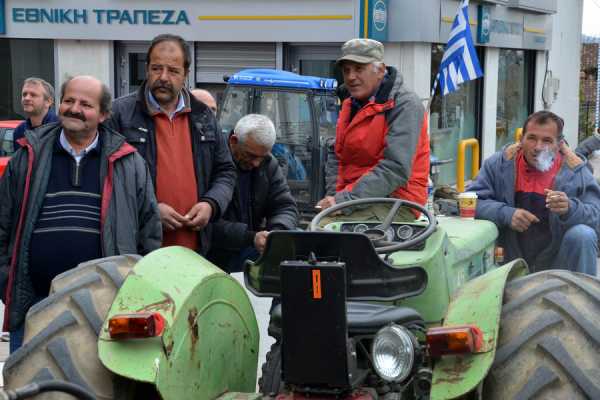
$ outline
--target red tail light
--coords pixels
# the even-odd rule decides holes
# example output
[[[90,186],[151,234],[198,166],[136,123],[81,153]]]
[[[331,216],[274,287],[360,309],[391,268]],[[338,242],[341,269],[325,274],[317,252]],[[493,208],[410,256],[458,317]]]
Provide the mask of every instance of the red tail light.
[[[154,337],[162,335],[164,329],[165,323],[164,317],[160,313],[155,313],[145,312],[147,313],[124,314],[116,315],[109,319],[108,327],[110,337],[113,339],[121,339],[144,338]]]
[[[432,357],[439,357],[443,355],[454,354],[476,353],[481,349],[483,342],[483,333],[476,325],[465,325],[463,326],[439,327],[429,329],[426,335],[429,352]]]

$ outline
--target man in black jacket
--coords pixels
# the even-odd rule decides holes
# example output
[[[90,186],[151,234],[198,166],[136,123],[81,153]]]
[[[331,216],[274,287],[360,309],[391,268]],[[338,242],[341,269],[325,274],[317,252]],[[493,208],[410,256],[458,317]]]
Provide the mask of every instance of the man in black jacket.
[[[238,179],[233,198],[222,219],[215,223],[213,248],[207,258],[229,273],[242,271],[243,263],[246,259],[256,259],[263,252],[269,232],[273,230],[290,230],[296,227],[298,216],[297,206],[277,161],[270,153],[275,140],[275,128],[269,118],[263,115],[249,114],[239,120],[229,138],[229,144],[238,172]]]
[[[185,87],[191,61],[188,45],[181,37],[163,33],[153,39],[147,54],[147,79],[137,92],[120,98],[114,102],[112,118],[108,121],[109,125],[126,137],[127,141],[137,148],[148,164],[156,191],[163,228],[163,245],[182,245],[206,255],[211,245],[211,221],[218,220],[230,202],[236,177],[235,168],[224,136],[218,130],[214,113],[204,104],[196,100]]]

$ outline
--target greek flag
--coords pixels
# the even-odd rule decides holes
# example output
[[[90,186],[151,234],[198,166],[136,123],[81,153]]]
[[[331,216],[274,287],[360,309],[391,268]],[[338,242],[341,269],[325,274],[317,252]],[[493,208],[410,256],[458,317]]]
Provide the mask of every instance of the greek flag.
[[[475,49],[472,37],[469,23],[468,8],[469,0],[462,0],[452,26],[450,34],[440,66],[440,70],[436,78],[432,92],[432,97],[435,93],[437,85],[439,83],[442,95],[456,91],[461,83],[481,77],[483,75]]]

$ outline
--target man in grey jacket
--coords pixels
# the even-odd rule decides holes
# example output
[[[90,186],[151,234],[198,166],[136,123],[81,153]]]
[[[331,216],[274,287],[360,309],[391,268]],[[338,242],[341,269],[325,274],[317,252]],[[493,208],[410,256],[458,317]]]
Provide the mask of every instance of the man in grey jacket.
[[[59,112],[60,123],[49,124],[34,131],[28,131],[20,141],[21,147],[10,161],[0,185],[0,290],[5,307],[4,329],[11,332],[11,352],[20,346],[23,336],[23,323],[28,309],[35,303],[47,296],[51,280],[57,275],[91,259],[129,253],[145,254],[160,247],[162,234],[160,218],[149,171],[144,161],[134,148],[125,142],[125,138],[100,124],[110,115],[111,97],[109,89],[98,80],[88,76],[79,76],[67,80],[62,86]]]
[[[501,232],[497,243],[505,249],[505,260],[510,261],[516,258],[524,258],[532,271],[554,268],[563,268],[596,276],[596,259],[598,251],[598,233],[600,221],[600,188],[582,159],[567,146],[563,139],[563,119],[548,111],[539,111],[529,116],[524,125],[521,141],[498,152],[485,161],[482,170],[468,190],[476,192],[478,196],[476,218],[493,221]]]
[[[400,73],[394,67],[386,67],[384,63],[384,47],[380,42],[370,39],[351,39],[342,46],[342,57],[336,60],[343,73],[345,86],[350,96],[343,101],[336,129],[335,152],[328,156],[327,175],[336,174],[335,187],[327,187],[328,196],[317,203],[317,207],[326,208],[345,201],[373,197],[395,197],[422,204],[426,204],[430,153],[425,111],[418,96],[407,88]],[[326,182],[334,183],[329,175]],[[408,219],[413,216],[408,212]]]

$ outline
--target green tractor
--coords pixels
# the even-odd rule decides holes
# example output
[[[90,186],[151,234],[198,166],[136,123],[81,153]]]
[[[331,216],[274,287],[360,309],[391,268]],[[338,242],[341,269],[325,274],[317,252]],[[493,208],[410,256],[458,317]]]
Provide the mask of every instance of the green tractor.
[[[259,337],[256,319],[246,292],[237,281],[190,250],[178,247],[163,248],[144,257],[120,256],[86,262],[54,279],[49,297],[33,307],[27,315],[24,346],[9,357],[3,369],[5,386],[10,389],[48,380],[62,380],[76,384],[101,399],[315,399],[569,399],[600,398],[600,282],[595,278],[558,269],[527,275],[527,266],[521,259],[499,267],[493,254],[498,230],[491,222],[433,215],[419,205],[394,199],[366,199],[341,204],[320,213],[312,220],[308,231],[272,232],[262,257],[246,266],[244,276],[247,288],[257,295],[278,298],[281,304],[273,307],[269,332],[278,339],[267,358],[260,384],[261,393],[255,393]],[[321,221],[346,207],[386,206],[390,210],[384,218],[351,222],[342,214],[320,228]],[[414,209],[425,216],[416,222],[397,222],[394,217],[401,206]]]

